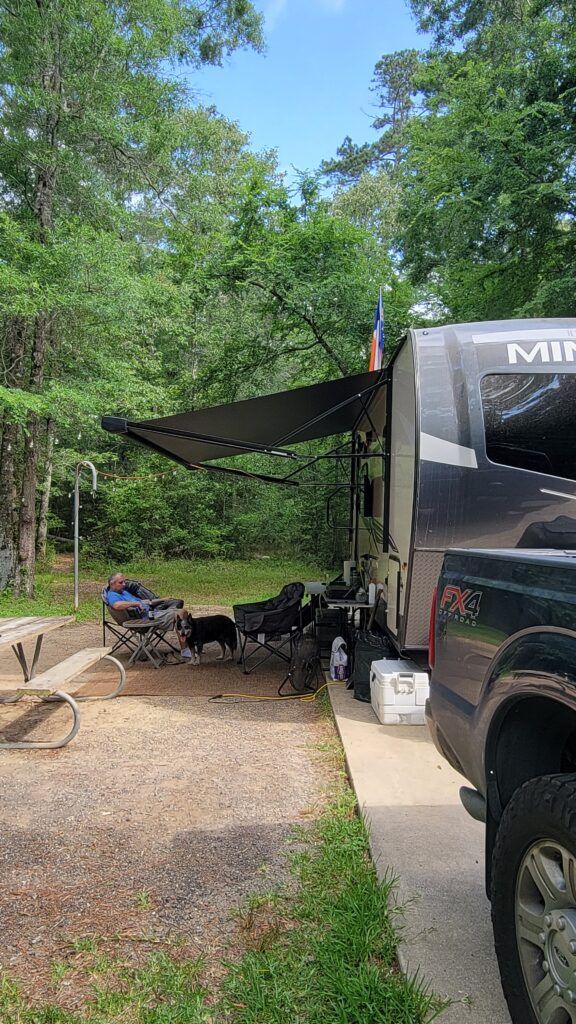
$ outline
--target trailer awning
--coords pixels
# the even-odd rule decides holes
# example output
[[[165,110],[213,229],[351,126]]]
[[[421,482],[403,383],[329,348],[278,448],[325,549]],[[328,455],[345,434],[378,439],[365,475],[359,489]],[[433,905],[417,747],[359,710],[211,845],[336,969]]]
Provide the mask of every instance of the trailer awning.
[[[249,453],[268,454],[296,461],[297,455],[288,447],[301,442],[352,431],[365,413],[367,405],[386,377],[380,370],[337,379],[306,387],[152,420],[132,421],[117,417],[103,417],[101,423],[103,430],[123,435],[181,464],[194,468],[216,460]],[[205,466],[212,469],[229,471],[227,467]],[[264,479],[279,479],[259,474]]]

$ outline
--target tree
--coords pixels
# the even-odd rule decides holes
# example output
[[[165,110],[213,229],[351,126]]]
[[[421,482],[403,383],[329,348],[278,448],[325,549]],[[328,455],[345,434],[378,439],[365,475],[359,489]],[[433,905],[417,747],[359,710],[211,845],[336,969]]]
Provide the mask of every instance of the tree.
[[[466,40],[466,44],[473,44],[487,29],[496,24],[525,24],[535,12],[541,14],[567,6],[563,2],[544,5],[534,5],[533,0],[410,0],[410,5],[417,19],[421,30],[433,34],[435,50],[447,49],[458,40]]]
[[[373,79],[372,88],[376,94],[381,113],[374,120],[373,127],[382,133],[376,145],[380,163],[386,163],[394,175],[399,173],[405,155],[407,139],[406,129],[415,108],[415,81],[420,63],[420,54],[415,49],[409,49],[382,56],[376,65]]]
[[[378,112],[371,125],[380,134],[374,142],[357,145],[348,136],[337,150],[336,158],[322,162],[320,173],[336,187],[332,197],[332,208],[335,213],[368,230],[387,251],[395,251],[399,230],[398,221],[402,180],[406,159],[408,125],[415,111],[415,81],[419,66],[420,56],[416,50],[406,50],[388,55],[383,55],[375,67],[371,88],[377,98]]]
[[[0,87],[3,146],[0,156],[0,189],[10,237],[18,240],[21,254],[33,251],[41,274],[37,281],[22,258],[12,278],[12,303],[8,305],[1,340],[6,389],[22,388],[29,396],[29,411],[18,449],[15,453],[14,395],[5,401],[0,458],[0,486],[3,506],[16,495],[18,515],[9,514],[0,522],[0,589],[12,577],[16,589],[31,594],[34,577],[38,454],[45,432],[38,410],[47,372],[57,371],[61,357],[62,311],[68,303],[55,285],[54,262],[57,247],[65,236],[72,240],[82,225],[91,227],[96,259],[102,232],[120,241],[149,228],[150,212],[162,219],[181,152],[181,117],[185,99],[184,90],[165,75],[168,64],[180,61],[195,66],[203,62],[218,63],[226,51],[243,44],[260,45],[259,19],[249,0],[223,0],[219,3],[192,4],[182,0],[140,0],[121,4],[92,0],[15,0],[0,3]]]
[[[235,223],[213,263],[213,275],[235,311],[240,303],[256,327],[242,345],[234,331],[221,366],[225,373],[233,356],[236,363],[236,388],[247,366],[253,385],[261,381],[269,392],[275,380],[280,387],[298,383],[303,384],[357,371],[367,365],[371,322],[379,286],[395,279],[387,256],[367,230],[332,212],[330,204],[308,193],[300,208],[290,204],[286,190],[273,179],[257,175],[248,181]],[[393,337],[406,310],[399,310],[397,319],[391,306],[390,332]]]
[[[415,107],[415,94],[414,81],[418,70],[420,57],[418,51],[411,49],[381,56],[375,67],[370,90],[376,95],[379,112],[372,122],[372,127],[381,134],[373,143],[354,144],[348,135],[337,151],[336,159],[323,161],[320,171],[341,188],[353,186],[368,172],[384,169],[393,177],[398,174],[406,145],[406,127]]]
[[[544,6],[532,0],[497,4],[414,2],[423,27],[435,31],[437,43],[426,59],[416,83],[424,96],[425,114],[412,119],[403,212],[405,261],[415,282],[433,282],[452,317],[465,320],[525,315],[567,316],[573,314],[576,192],[576,119],[574,101],[576,86],[576,14],[572,5],[558,2]],[[455,51],[445,49],[452,39],[461,41]]]

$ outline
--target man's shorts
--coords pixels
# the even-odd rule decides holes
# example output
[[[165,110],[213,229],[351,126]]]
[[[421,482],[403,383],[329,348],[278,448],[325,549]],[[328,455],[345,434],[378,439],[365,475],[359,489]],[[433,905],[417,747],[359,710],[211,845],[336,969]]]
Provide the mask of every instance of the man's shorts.
[[[183,607],[183,601],[175,599],[165,599],[161,604],[157,605],[152,609],[154,622],[166,628],[175,628],[177,615],[177,609]]]

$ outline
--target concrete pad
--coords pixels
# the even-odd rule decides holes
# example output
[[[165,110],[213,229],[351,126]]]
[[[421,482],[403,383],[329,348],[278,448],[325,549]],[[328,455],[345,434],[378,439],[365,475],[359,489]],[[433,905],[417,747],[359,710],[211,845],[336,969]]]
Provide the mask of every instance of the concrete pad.
[[[370,705],[357,702],[342,684],[330,685],[330,695],[352,782],[369,830],[372,854],[380,878],[390,871],[398,880],[398,903],[406,908],[399,954],[402,968],[410,974],[418,971],[437,994],[455,1001],[440,1019],[448,1024],[511,1024],[502,992],[492,938],[489,904],[484,891],[484,826],[470,818],[459,802],[458,789],[465,782],[436,751],[426,727],[381,726]]]

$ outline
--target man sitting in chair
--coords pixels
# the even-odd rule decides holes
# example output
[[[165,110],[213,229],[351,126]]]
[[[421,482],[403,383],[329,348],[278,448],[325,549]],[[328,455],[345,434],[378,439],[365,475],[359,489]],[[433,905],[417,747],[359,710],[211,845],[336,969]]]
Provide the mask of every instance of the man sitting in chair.
[[[160,624],[174,629],[178,638],[182,659],[188,659],[192,657],[192,653],[186,643],[186,639],[177,629],[178,619],[188,616],[188,611],[184,608],[181,600],[159,598],[151,600],[142,600],[135,596],[126,589],[126,580],[124,574],[118,572],[111,575],[108,580],[107,593],[107,602],[109,606],[120,612],[125,611],[129,617],[139,617],[143,619],[151,619]]]

